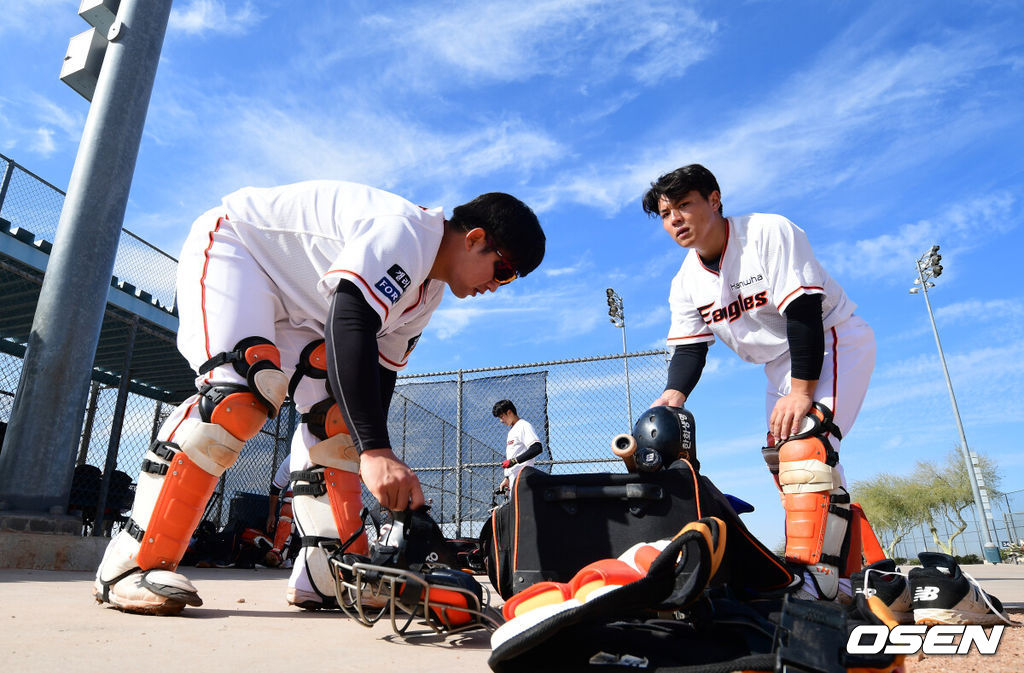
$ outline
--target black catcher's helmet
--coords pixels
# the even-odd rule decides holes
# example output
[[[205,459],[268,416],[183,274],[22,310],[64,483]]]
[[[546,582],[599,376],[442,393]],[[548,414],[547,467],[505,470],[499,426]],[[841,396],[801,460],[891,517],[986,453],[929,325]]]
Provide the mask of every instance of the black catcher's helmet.
[[[695,423],[693,415],[683,407],[656,406],[649,409],[643,413],[635,425],[632,433],[637,443],[635,458],[638,468],[644,471],[652,471],[669,465],[680,458],[684,458],[690,462],[695,469],[699,469],[696,448]]]

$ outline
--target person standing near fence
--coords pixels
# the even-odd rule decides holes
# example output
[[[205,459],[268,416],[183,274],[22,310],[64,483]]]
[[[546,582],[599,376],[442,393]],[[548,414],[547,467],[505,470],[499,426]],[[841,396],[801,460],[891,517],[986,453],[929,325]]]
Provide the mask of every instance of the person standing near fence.
[[[509,428],[506,445],[506,459],[501,463],[504,470],[504,477],[499,487],[501,491],[511,490],[517,476],[524,467],[534,464],[537,457],[542,453],[543,447],[532,425],[518,416],[516,408],[510,400],[501,400],[492,407],[492,415]]]
[[[763,455],[782,492],[786,518],[786,559],[805,568],[803,592],[810,598],[837,598],[840,586],[839,569],[845,565],[841,552],[849,523],[849,499],[839,462],[839,440],[849,432],[862,404],[875,361],[875,342],[872,329],[854,313],[855,305],[818,262],[803,231],[781,215],[757,214],[724,218],[721,191],[713,173],[696,163],[660,176],[643,196],[642,207],[649,216],[661,218],[664,229],[678,245],[689,250],[672,282],[669,299],[672,319],[667,343],[674,348],[665,390],[653,405],[683,406],[701,376],[709,346],[718,338],[748,362],[763,364],[768,380],[766,407],[769,432]],[[798,431],[815,403],[825,405],[835,424],[825,427],[829,444],[786,440]]]
[[[198,373],[196,393],[171,413],[143,461],[131,521],[108,545],[94,582],[94,598],[124,611],[172,615],[201,602],[194,584],[175,570],[220,476],[235,463],[244,444],[279,412],[289,389],[302,420],[291,445],[295,524],[304,543],[289,580],[287,601],[304,608],[332,607],[334,592],[325,551],[316,543],[345,538],[361,527],[359,477],[382,506],[397,511],[424,505],[419,478],[392,451],[387,429],[387,414],[396,378],[441,299],[445,284],[457,298],[483,294],[534,270],[544,257],[545,237],[536,216],[524,203],[506,193],[488,193],[454,209],[449,220],[439,208],[425,209],[387,191],[341,181],[311,181],[271,188],[245,188],[229,195],[195,221],[180,256],[177,279],[178,348]],[[306,373],[289,385],[296,370]]]
[[[288,454],[280,464],[271,482],[269,489],[268,512],[265,530],[272,539],[272,549],[265,554],[264,565],[272,567],[281,566],[285,559],[285,549],[291,536],[293,517],[292,499],[293,495],[290,483],[290,466],[291,454]]]

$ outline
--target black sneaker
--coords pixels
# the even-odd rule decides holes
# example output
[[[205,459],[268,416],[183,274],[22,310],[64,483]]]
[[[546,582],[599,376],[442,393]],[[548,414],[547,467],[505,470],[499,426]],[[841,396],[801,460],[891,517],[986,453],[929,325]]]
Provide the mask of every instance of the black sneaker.
[[[947,554],[932,552],[922,552],[918,555],[923,567],[910,569],[908,576],[911,590],[914,619],[917,624],[980,625],[991,625],[1011,622],[1005,615],[1000,601],[984,592],[973,578],[963,572],[953,557]]]
[[[862,594],[866,597],[877,596],[889,609],[900,624],[910,624],[914,622],[910,587],[906,577],[897,571],[896,562],[890,559],[885,559],[865,566],[863,570],[852,574],[851,578],[854,594]]]

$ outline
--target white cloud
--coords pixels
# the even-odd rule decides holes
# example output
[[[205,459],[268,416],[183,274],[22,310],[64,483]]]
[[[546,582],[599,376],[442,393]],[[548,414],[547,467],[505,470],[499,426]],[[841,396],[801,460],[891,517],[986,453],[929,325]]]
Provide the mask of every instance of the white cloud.
[[[344,48],[345,55],[356,49],[380,49],[405,55],[391,73],[403,81],[429,87],[440,78],[455,78],[464,84],[523,81],[538,76],[575,76],[583,82],[606,80],[623,73],[639,84],[653,84],[670,74],[677,75],[705,56],[717,25],[698,16],[692,9],[660,0],[624,3],[607,0],[547,0],[536,2],[504,0],[486,3],[466,2],[429,5],[429,9],[403,7],[395,12],[368,17],[359,22],[366,39]],[[665,46],[671,34],[671,49]]]
[[[193,0],[182,8],[173,7],[168,21],[168,31],[203,36],[212,34],[235,35],[244,35],[264,18],[251,2],[247,1],[234,11],[230,11],[223,0]]]
[[[980,234],[991,232],[1005,232],[1020,225],[1021,218],[1016,208],[1015,198],[1011,193],[1000,191],[963,202],[955,202],[930,219],[899,225],[894,233],[884,233],[875,237],[852,242],[838,242],[819,248],[827,267],[838,275],[865,278],[890,277],[894,279],[913,278],[913,267],[907,260],[926,252],[935,241],[942,241],[942,254],[948,258],[949,252],[963,252],[988,243],[986,237]]]
[[[57,149],[53,140],[53,131],[46,128],[37,128],[32,136],[33,139],[30,145],[29,150],[44,157],[50,156]]]
[[[685,163],[699,162],[711,167],[727,190],[726,208],[739,213],[748,205],[811,194],[869,176],[875,179],[926,161],[930,156],[947,154],[1017,117],[1016,111],[979,111],[973,89],[968,96],[963,87],[983,71],[1008,64],[996,45],[972,33],[949,32],[900,50],[890,38],[900,27],[895,23],[880,28],[871,12],[821,54],[818,61],[759,97],[762,102],[693,119],[674,115],[651,127],[647,142],[634,143],[645,150],[625,150],[563,172],[546,191],[552,204],[567,201],[595,205],[615,212],[639,198],[652,178]],[[865,142],[878,149],[866,154],[859,149]]]

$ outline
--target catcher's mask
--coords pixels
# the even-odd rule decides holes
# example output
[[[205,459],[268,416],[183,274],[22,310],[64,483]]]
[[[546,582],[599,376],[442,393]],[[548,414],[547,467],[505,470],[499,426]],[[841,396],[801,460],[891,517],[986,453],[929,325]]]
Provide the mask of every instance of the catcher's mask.
[[[347,615],[368,628],[387,615],[395,632],[404,636],[421,635],[423,631],[407,632],[412,622],[419,620],[435,633],[446,634],[479,628],[494,629],[501,623],[496,611],[489,607],[490,593],[469,574],[452,568],[457,561],[455,551],[423,507],[419,510],[393,513],[392,522],[381,527],[368,557],[346,552],[359,535],[354,535],[335,548],[327,548],[338,604]],[[361,514],[365,524],[370,515],[365,508]]]

